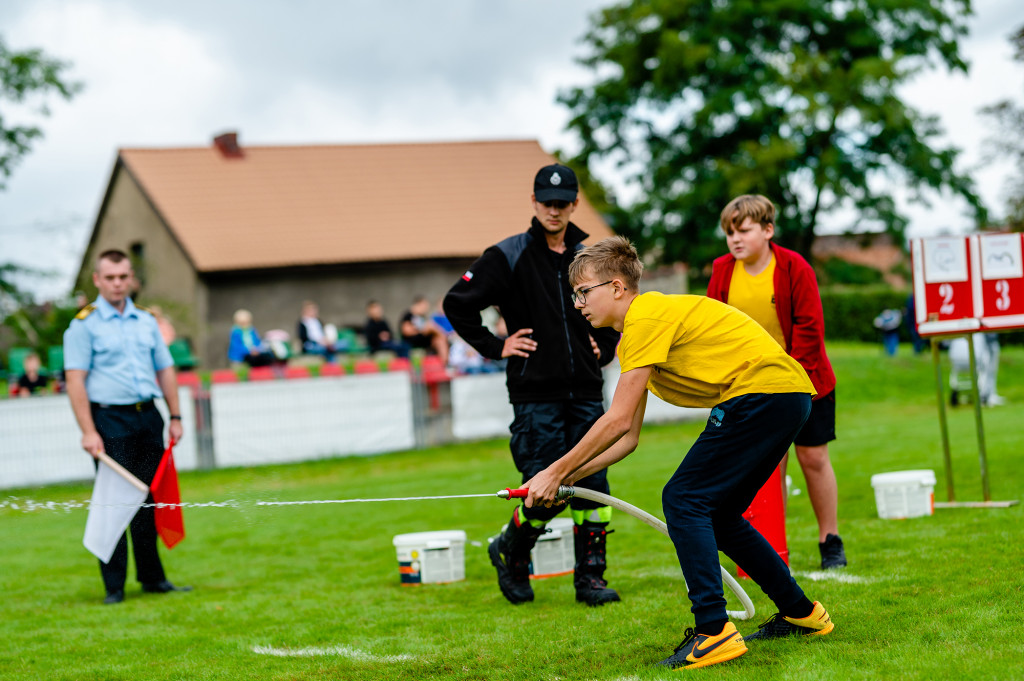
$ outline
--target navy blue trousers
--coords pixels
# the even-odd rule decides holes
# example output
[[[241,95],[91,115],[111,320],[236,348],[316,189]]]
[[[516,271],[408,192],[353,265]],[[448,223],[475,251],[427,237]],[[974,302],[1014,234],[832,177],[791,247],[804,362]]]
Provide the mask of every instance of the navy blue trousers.
[[[144,483],[151,484],[163,454],[163,418],[155,408],[140,412],[103,409],[93,406],[92,414],[96,428],[102,439],[107,454]],[[148,507],[139,509],[129,525],[138,581],[142,583],[157,583],[165,580],[165,576],[158,550],[154,508]],[[109,563],[100,563],[101,574],[108,593],[123,589],[127,578],[128,547],[127,532],[120,537]],[[146,500],[147,505],[154,502],[150,494]]]
[[[598,401],[566,400],[550,402],[513,403],[515,419],[510,427],[511,437],[510,445],[515,465],[522,475],[522,481],[526,482],[560,458],[577,444],[604,412],[603,403]],[[576,486],[606,494],[610,492],[605,469],[576,482]],[[550,508],[536,506],[531,508],[521,507],[520,511],[527,519],[548,521],[564,510],[564,506],[556,505]],[[574,498],[570,500],[571,509],[597,509],[601,504],[583,499]]]
[[[723,552],[750,576],[782,612],[788,612],[805,597],[790,573],[788,567],[768,542],[742,515],[780,462],[808,417],[811,406],[810,395],[802,393],[752,394],[733,398],[714,407],[705,428],[663,490],[663,507],[670,536],[674,544],[687,585],[696,627],[727,619],[718,552]]]

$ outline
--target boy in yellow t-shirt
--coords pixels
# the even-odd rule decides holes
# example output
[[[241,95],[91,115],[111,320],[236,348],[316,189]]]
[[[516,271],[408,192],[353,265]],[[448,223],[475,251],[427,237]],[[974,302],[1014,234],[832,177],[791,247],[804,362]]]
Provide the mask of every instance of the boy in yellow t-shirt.
[[[634,247],[623,237],[611,237],[578,252],[568,270],[575,306],[595,328],[611,327],[623,333],[618,352],[622,371],[611,406],[574,448],[522,486],[529,489],[526,506],[554,504],[559,484],[571,484],[624,458],[637,447],[648,391],[677,406],[711,407],[708,424],[663,490],[663,510],[688,588],[696,627],[687,629],[682,643],[661,664],[673,668],[697,668],[733,659],[748,651],[742,637],[727,617],[718,556],[720,549],[753,578],[780,610],[759,628],[758,638],[828,634],[834,627],[823,605],[809,601],[780,557],[742,515],[788,449],[807,418],[814,390],[802,367],[753,319],[732,307],[702,296],[668,296],[654,292],[638,294],[642,265]]]
[[[836,378],[826,351],[823,310],[814,270],[800,254],[772,243],[775,232],[775,206],[767,197],[760,195],[741,195],[729,202],[721,213],[721,227],[726,236],[730,252],[714,261],[707,295],[751,315],[804,369],[816,391],[809,418],[794,440],[794,449],[806,480],[808,496],[818,522],[818,538],[822,569],[842,568],[848,564],[843,543],[838,530],[838,486],[829,455],[829,442],[836,440]],[[780,468],[784,481],[788,457],[783,457]]]

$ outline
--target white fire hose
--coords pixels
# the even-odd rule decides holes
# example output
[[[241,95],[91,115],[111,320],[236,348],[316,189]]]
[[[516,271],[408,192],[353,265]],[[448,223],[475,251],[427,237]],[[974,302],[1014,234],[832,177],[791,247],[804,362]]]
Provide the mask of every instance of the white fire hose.
[[[665,535],[669,536],[665,522],[642,510],[624,501],[608,495],[587,489],[563,485],[559,487],[558,499],[566,500],[575,497],[592,501],[617,509],[641,521]],[[739,600],[745,610],[727,611],[728,616],[741,620],[751,619],[755,613],[754,605],[749,597],[740,585],[725,568],[721,568],[722,580]],[[506,489],[497,493],[500,498],[522,498],[526,496],[527,490],[518,490]]]

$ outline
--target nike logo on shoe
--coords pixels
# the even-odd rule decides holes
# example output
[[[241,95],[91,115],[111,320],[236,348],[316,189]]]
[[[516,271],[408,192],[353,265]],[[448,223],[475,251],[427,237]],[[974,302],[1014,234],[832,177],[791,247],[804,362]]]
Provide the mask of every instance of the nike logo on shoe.
[[[710,637],[703,643],[710,643],[705,647],[701,648],[701,642],[694,646],[691,654],[694,659],[700,659],[732,641],[740,636],[737,630],[730,635],[716,641],[712,642]]]

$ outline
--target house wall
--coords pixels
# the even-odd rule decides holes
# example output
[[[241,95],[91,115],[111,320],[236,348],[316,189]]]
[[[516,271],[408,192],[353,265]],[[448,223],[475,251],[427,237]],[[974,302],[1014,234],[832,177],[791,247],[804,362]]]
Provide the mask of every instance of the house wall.
[[[204,346],[197,348],[206,369],[227,366],[226,355],[233,314],[240,307],[253,313],[255,327],[262,334],[271,329],[283,329],[294,337],[302,303],[306,299],[317,302],[324,323],[361,328],[366,319],[365,306],[369,299],[381,301],[387,321],[397,335],[399,321],[416,295],[423,294],[436,304],[471,264],[473,259],[452,259],[345,265],[336,267],[239,273],[219,273],[203,275],[203,283],[208,290],[207,335]]]
[[[141,263],[135,263],[136,273],[141,281],[141,288],[135,298],[141,305],[159,305],[171,320],[179,336],[190,338],[195,343],[201,331],[199,298],[200,288],[195,272],[184,252],[146,198],[133,178],[121,167],[115,174],[111,184],[111,191],[83,260],[83,265],[76,288],[87,292],[94,299],[97,292],[91,281],[94,259],[101,252],[114,248],[131,253],[133,244],[141,244],[143,257]]]

